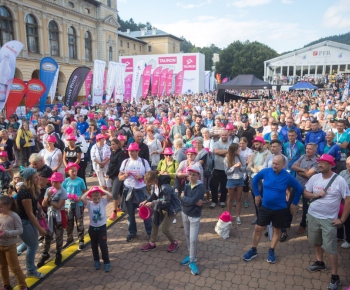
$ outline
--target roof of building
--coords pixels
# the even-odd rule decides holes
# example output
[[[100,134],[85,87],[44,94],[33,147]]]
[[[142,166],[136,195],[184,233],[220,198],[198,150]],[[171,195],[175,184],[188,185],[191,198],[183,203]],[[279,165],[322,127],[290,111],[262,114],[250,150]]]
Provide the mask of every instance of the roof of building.
[[[124,32],[118,31],[118,36],[119,36],[130,39],[131,40],[133,40],[139,42],[143,44],[147,44],[148,43],[142,40],[132,36],[126,32]]]
[[[184,40],[178,37],[161,30],[157,29],[150,29],[146,30],[144,27],[144,32],[141,32],[141,30],[135,31],[125,32],[119,32],[118,30],[118,34],[121,33],[122,36],[127,37],[127,36],[132,38],[134,39],[138,39],[154,37],[165,37],[165,36],[173,38],[179,41],[183,41]]]

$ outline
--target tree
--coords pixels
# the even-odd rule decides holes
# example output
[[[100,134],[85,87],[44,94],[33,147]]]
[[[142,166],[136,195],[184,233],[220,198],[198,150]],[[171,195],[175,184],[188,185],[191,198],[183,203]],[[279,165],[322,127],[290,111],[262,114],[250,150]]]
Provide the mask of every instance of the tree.
[[[183,40],[180,45],[180,51],[184,53],[192,52],[192,49],[196,47],[192,44],[192,43],[182,36],[180,38]]]
[[[258,42],[251,42],[247,41],[243,43],[239,41],[235,41],[220,53],[220,61],[217,63],[216,68],[217,72],[221,73],[222,76],[229,76],[232,78],[240,74],[253,74],[259,78],[263,78],[264,74],[264,61],[278,56],[277,52],[266,45]]]

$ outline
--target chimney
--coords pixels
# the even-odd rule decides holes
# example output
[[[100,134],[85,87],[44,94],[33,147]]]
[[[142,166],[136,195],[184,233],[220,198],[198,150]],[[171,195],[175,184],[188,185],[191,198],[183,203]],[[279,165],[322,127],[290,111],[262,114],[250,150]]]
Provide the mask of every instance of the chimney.
[[[130,29],[127,29],[126,32],[128,34],[130,34]]]
[[[152,27],[152,35],[156,35],[157,33],[157,28],[156,27]]]
[[[145,35],[145,31],[144,28],[140,28],[141,34],[141,36],[144,36]]]

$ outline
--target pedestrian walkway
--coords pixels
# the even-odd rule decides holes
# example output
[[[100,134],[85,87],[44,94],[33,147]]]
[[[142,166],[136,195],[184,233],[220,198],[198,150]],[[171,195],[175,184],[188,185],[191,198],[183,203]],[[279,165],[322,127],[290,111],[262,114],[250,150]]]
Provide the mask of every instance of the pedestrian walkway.
[[[209,209],[209,203],[204,206],[199,237],[198,258],[199,276],[192,276],[188,266],[181,266],[180,261],[187,253],[182,225],[181,216],[177,220],[177,224],[173,225],[173,231],[180,244],[177,253],[167,253],[169,243],[160,231],[160,235],[156,250],[144,253],[140,251],[140,247],[148,241],[141,218],[137,218],[138,236],[130,243],[126,242],[127,230],[127,219],[123,218],[108,229],[108,241],[111,263],[111,269],[110,273],[105,273],[102,267],[99,271],[94,269],[90,245],[66,262],[51,274],[47,275],[34,289],[74,290],[79,289],[227,289],[311,289],[326,289],[330,279],[330,271],[312,273],[306,270],[307,266],[315,261],[314,251],[308,245],[306,235],[300,237],[295,235],[301,216],[301,211],[296,215],[292,228],[288,229],[289,239],[284,243],[279,243],[275,251],[277,260],[276,264],[266,263],[269,246],[269,240],[263,236],[258,249],[258,257],[250,262],[243,261],[242,256],[250,248],[253,229],[251,222],[254,217],[254,209],[250,200],[251,205],[248,209],[242,208],[242,225],[238,226],[234,225],[229,239],[223,240],[215,233],[214,228],[219,215],[222,211],[222,208]],[[341,249],[339,241],[339,275],[344,286],[350,286],[350,249]],[[24,253],[20,256],[22,268],[24,270]],[[88,179],[88,186],[92,186],[92,179]],[[39,248],[36,262],[41,254]],[[110,203],[108,210],[109,214],[112,208]],[[54,254],[54,245],[50,247]]]

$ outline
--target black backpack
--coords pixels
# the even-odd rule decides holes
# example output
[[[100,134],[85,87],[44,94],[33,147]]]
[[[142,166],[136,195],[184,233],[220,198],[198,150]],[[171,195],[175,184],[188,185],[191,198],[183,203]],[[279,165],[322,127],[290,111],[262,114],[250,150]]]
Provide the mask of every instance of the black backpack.
[[[63,153],[65,146],[64,142],[61,139],[59,135],[55,132],[50,135],[55,136],[56,140],[55,145],[54,143],[54,147],[60,149],[62,153]]]

